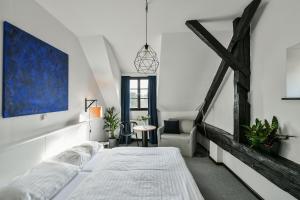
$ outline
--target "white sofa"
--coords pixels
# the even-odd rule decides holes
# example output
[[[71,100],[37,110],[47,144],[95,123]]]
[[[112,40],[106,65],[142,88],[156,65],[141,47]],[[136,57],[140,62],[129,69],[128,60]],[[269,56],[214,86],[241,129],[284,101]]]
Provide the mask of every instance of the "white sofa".
[[[169,134],[164,132],[164,126],[158,128],[157,135],[158,133],[158,146],[165,147],[177,147],[180,149],[183,156],[192,157],[195,151],[196,145],[196,133],[197,131],[195,126],[194,128],[194,122],[193,120],[189,120],[183,119],[185,120],[179,120],[179,124],[180,134]]]

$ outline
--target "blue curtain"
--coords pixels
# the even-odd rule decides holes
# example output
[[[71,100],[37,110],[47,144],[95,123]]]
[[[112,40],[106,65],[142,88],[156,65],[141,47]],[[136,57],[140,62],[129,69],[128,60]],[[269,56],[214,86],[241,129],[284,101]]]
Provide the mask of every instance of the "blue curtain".
[[[130,77],[128,76],[122,76],[121,83],[121,121],[124,122],[130,122]],[[121,143],[121,144],[125,142],[125,138],[123,137],[121,137],[119,143]],[[131,138],[129,138],[128,141],[129,144]]]
[[[148,112],[151,117],[149,120],[149,124],[153,125],[157,127],[158,126],[157,109],[157,99],[156,95],[157,91],[156,86],[156,76],[149,76],[149,89],[148,93],[149,97],[148,108]],[[150,143],[153,144],[157,144],[157,132],[156,130],[151,132],[150,135]]]

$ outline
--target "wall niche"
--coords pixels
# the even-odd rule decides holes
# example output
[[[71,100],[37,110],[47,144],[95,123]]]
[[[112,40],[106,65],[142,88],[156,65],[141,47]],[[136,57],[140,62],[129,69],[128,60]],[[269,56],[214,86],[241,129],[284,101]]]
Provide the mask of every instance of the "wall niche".
[[[282,99],[285,100],[300,100],[300,43],[297,44],[292,46],[288,48],[287,47],[286,72],[286,97]]]

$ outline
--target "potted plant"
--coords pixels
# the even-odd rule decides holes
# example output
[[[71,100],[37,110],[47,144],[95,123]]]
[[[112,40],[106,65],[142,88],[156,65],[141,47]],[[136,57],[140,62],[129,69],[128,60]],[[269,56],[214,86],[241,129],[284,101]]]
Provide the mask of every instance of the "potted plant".
[[[144,116],[138,116],[137,120],[140,121],[144,122],[143,123],[143,126],[146,126],[148,120],[151,118],[150,115],[146,115]]]
[[[115,136],[115,132],[116,130],[119,126],[120,122],[120,118],[118,117],[119,113],[116,113],[114,107],[110,107],[112,108],[107,108],[104,117],[104,130],[108,132],[109,136],[109,146],[112,148],[116,146],[117,146],[117,141]]]
[[[280,148],[281,144],[281,140],[286,140],[290,137],[292,137],[293,136],[279,134],[279,125],[278,120],[274,115],[270,124],[265,118],[264,122],[258,119],[256,119],[254,124],[249,126],[243,126],[246,130],[246,136],[251,147],[272,155],[278,155]]]

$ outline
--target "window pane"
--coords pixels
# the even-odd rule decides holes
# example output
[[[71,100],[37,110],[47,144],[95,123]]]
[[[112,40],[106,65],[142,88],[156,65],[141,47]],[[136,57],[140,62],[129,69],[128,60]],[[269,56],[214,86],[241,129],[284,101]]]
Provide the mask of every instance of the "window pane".
[[[130,98],[138,98],[138,90],[136,89],[131,89],[130,92]]]
[[[143,98],[148,98],[148,89],[141,89],[140,92],[140,97]]]
[[[138,99],[130,99],[130,108],[138,108]]]
[[[140,99],[141,107],[142,108],[148,108],[148,99]]]
[[[137,89],[138,87],[138,80],[130,80],[130,88],[133,89]]]
[[[140,88],[144,89],[148,89],[148,79],[141,79],[140,82]]]

